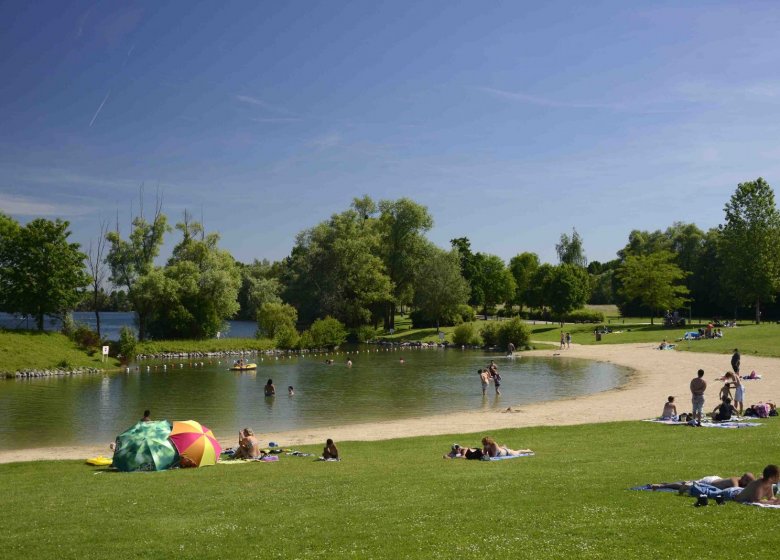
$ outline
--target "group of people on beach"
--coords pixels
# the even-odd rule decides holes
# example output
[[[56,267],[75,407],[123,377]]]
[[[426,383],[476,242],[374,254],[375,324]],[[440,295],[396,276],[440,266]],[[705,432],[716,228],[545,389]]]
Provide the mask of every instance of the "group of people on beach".
[[[235,449],[233,456],[234,459],[258,459],[263,457],[266,453],[261,447],[259,441],[254,432],[251,428],[246,427],[238,433],[238,445]],[[332,439],[328,437],[321,458],[325,460],[340,460],[338,449]]]
[[[560,336],[560,349],[565,349],[570,348],[572,338],[570,332],[567,332],[561,331]]]
[[[453,444],[449,453],[444,455],[443,458],[448,459],[462,458],[469,459],[497,458],[504,457],[518,456],[534,452],[529,449],[514,450],[506,446],[498,445],[491,436],[486,436],[481,439],[482,447],[463,447],[458,444]]]
[[[482,395],[485,396],[490,382],[494,383],[496,395],[500,395],[501,378],[494,360],[491,360],[489,365],[485,368],[481,368],[477,370],[479,376],[481,381]]]

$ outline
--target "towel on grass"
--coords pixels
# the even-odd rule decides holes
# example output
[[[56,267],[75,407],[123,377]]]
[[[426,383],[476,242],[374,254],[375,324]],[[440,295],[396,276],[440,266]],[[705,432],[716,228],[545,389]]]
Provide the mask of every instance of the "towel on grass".
[[[651,484],[646,484],[644,485],[638,486],[630,488],[630,490],[643,491],[663,492],[678,493],[678,490],[670,488],[653,489]]]
[[[745,502],[744,505],[763,507],[762,508],[780,509],[780,504],[770,504],[762,502]]]
[[[316,461],[331,462],[339,462],[340,460],[340,458],[330,458],[326,459],[322,457],[317,457],[319,458],[315,459]]]
[[[534,452],[525,452],[527,453],[522,453],[515,455],[500,456],[494,457],[490,457],[485,460],[494,461],[505,460],[510,459],[514,459],[522,457],[528,457],[536,455]]]
[[[750,421],[752,419],[739,417],[739,420],[747,420],[745,421],[735,421],[737,420],[718,422],[714,422],[706,420],[702,422],[701,427],[712,428],[726,428],[731,429],[762,426],[761,423]],[[671,420],[653,419],[646,419],[642,421],[664,424],[667,425],[678,425],[676,426],[688,425],[688,423]]]

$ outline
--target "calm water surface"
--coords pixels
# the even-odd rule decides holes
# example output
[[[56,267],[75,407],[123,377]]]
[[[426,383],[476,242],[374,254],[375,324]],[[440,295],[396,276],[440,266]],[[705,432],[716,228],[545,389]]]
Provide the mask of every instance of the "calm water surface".
[[[167,372],[159,366],[148,373],[144,363],[137,372],[78,377],[19,380],[0,380],[0,449],[14,449],[47,445],[72,445],[108,442],[138,419],[146,407],[152,409],[153,417],[174,420],[195,419],[211,427],[219,437],[231,437],[240,427],[251,426],[258,433],[424,416],[450,412],[499,408],[545,400],[561,399],[614,388],[624,382],[629,370],[609,364],[566,358],[525,357],[513,360],[480,352],[438,349],[365,352],[349,356],[355,365],[347,369],[345,355],[333,356],[338,363],[328,366],[323,355],[277,360],[265,358],[254,373],[227,371],[227,362],[180,368],[169,362]],[[492,383],[487,397],[483,399],[476,369],[485,365],[494,358],[503,377],[500,396],[495,395]],[[277,397],[265,399],[262,388],[270,377],[277,387]],[[295,386],[295,397],[287,396],[287,385]]]

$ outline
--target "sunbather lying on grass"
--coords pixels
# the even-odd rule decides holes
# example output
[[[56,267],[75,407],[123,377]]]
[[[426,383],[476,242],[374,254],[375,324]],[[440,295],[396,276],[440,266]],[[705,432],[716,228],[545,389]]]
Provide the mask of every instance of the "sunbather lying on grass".
[[[482,439],[483,449],[483,453],[487,454],[490,457],[497,457],[519,455],[525,453],[530,453],[533,451],[529,449],[516,450],[510,449],[505,446],[500,446],[494,441],[492,437],[487,436]]]
[[[690,488],[697,484],[702,484],[714,487],[721,490],[733,487],[739,487],[744,488],[751,482],[755,480],[755,476],[752,473],[746,472],[739,478],[735,476],[724,478],[717,476],[708,476],[697,480],[655,484],[649,485],[652,490],[670,489],[677,490],[682,494],[689,492]]]

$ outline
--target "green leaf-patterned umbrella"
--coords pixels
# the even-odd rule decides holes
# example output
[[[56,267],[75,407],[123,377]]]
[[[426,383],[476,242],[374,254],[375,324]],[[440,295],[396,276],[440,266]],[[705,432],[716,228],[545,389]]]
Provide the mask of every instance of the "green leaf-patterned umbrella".
[[[137,471],[156,471],[168,469],[174,464],[178,457],[178,453],[168,438],[171,433],[171,423],[166,420],[161,421],[139,422],[116,438],[116,445],[113,458],[113,466],[124,472]]]

